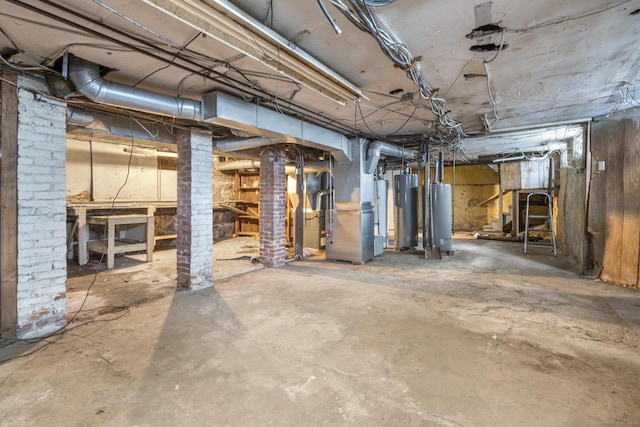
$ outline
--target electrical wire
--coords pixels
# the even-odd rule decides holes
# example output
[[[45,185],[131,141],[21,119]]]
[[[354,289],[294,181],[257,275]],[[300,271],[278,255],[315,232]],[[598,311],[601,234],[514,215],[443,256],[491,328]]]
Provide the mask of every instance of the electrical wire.
[[[437,90],[432,88],[426,80],[420,68],[421,57],[414,57],[406,46],[393,32],[374,8],[387,5],[392,1],[384,0],[377,1],[371,0],[346,0],[348,5],[342,0],[330,0],[332,4],[340,11],[359,29],[372,35],[379,45],[383,52],[394,64],[398,68],[402,69],[418,88],[421,96],[428,100],[431,110],[438,119],[441,125],[451,130],[464,134],[461,124],[451,116],[450,111],[445,108],[446,101],[436,96]]]
[[[450,91],[462,75],[467,66],[477,57],[478,52],[476,52],[463,66],[460,70],[453,82],[449,85],[448,89],[442,93],[442,96],[446,96]]]
[[[0,361],[0,364],[16,359],[27,357],[43,350],[51,344],[53,344],[60,340],[66,333],[78,327],[91,323],[102,321],[110,321],[117,320],[129,314],[129,307],[114,307],[117,309],[125,310],[127,312],[115,319],[103,320],[94,320],[73,326],[69,327],[83,310],[91,291],[97,280],[99,273],[99,267],[104,261],[107,232],[106,227],[103,233],[103,250],[99,261],[95,266],[95,272],[91,281],[86,291],[82,302],[79,308],[63,326],[52,332],[44,336],[33,339],[20,339],[10,340],[10,344],[20,342],[24,342],[32,344],[38,343],[45,341],[44,345],[32,351],[6,359]],[[133,135],[133,122],[140,124],[136,119],[130,116],[131,138],[131,144],[127,166],[127,170],[123,184],[119,188],[112,201],[110,213],[115,212],[115,203],[121,191],[127,185],[130,175],[135,141]],[[104,306],[84,311],[92,311],[114,306]],[[46,341],[54,336],[56,338],[51,341]]]
[[[562,18],[533,25],[529,27],[518,29],[509,29],[508,32],[519,33],[523,33],[553,25],[561,24],[568,21],[580,19],[591,16],[599,14],[604,12],[618,7],[630,2],[632,0],[624,0],[617,3],[607,6],[605,6],[600,9],[592,11],[582,13],[574,16]]]
[[[491,132],[491,128],[500,118],[497,111],[497,104],[493,95],[491,87],[491,76],[489,68],[489,63],[493,62],[499,55],[502,51],[505,43],[506,28],[503,28],[500,45],[498,50],[494,56],[491,59],[483,61],[487,83],[487,88],[492,107],[494,118],[493,122],[490,125],[485,113],[484,117],[485,119],[485,124]]]
[[[326,8],[322,0],[317,0],[317,2],[326,18],[329,22],[338,36],[340,36],[342,32]]]
[[[163,35],[155,31],[117,10],[99,0],[93,0],[96,4],[104,8],[115,15],[121,18],[135,26],[143,30],[164,41],[169,45],[175,48],[181,49],[183,47],[177,43]]]
[[[148,78],[159,72],[172,66],[179,57],[181,52],[184,50],[202,34],[199,30],[196,35],[191,39],[182,47],[176,52],[170,62],[165,65],[166,66],[161,67],[150,73],[145,76],[132,85],[132,87],[135,87],[144,81]]]
[[[0,26],[0,31],[9,41],[16,51],[24,56],[36,65],[27,67],[19,66],[11,63],[6,60],[3,55],[0,55],[0,61],[10,68],[11,70],[16,71],[24,72],[31,71],[49,71],[53,72],[53,70],[41,65],[37,61],[32,58],[23,50],[18,47],[18,46],[8,33]]]
[[[123,313],[116,317],[107,319],[103,318],[97,319],[92,319],[82,323],[80,323],[70,327],[65,326],[64,331],[60,330],[53,334],[36,339],[21,339],[7,340],[6,344],[0,348],[5,348],[10,345],[22,343],[27,344],[37,344],[43,342],[45,343],[41,346],[36,348],[26,353],[21,354],[1,360],[0,361],[0,365],[13,360],[25,358],[44,350],[52,344],[56,344],[61,339],[68,333],[73,330],[90,324],[116,321],[130,314],[130,307],[108,306],[104,306],[99,309],[110,308],[115,309],[109,314],[123,312]],[[48,339],[54,337],[53,341]],[[94,311],[94,309],[84,311]],[[70,321],[67,325],[71,323]]]
[[[52,20],[80,30],[85,34],[94,36],[160,61],[168,62],[171,60],[159,55],[174,55],[163,46],[132,34],[86,16],[75,10],[70,9],[49,0],[37,0],[40,2],[78,18],[85,22],[90,23],[91,27],[86,26],[19,0],[6,0],[9,2]],[[249,102],[257,99],[264,104],[271,105],[274,97],[248,79],[246,83],[210,68],[211,63],[221,63],[223,62],[185,49],[180,56],[179,60],[199,68],[195,69],[176,61],[173,66],[193,74],[198,75],[207,80],[226,85],[238,91],[242,98]],[[347,134],[357,132],[354,127],[339,120],[314,111],[301,105],[291,102],[288,108],[294,113],[311,119],[313,123]],[[96,30],[97,27],[126,38],[127,41],[120,39]],[[198,61],[208,62],[209,66],[196,62]],[[206,68],[207,72],[199,71]],[[238,69],[234,71],[241,73]],[[132,44],[131,41],[139,44]]]

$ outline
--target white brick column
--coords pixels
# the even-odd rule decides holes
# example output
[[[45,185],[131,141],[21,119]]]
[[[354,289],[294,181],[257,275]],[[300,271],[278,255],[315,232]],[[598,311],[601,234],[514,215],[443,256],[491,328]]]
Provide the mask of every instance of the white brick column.
[[[180,131],[177,136],[178,160],[177,219],[177,283],[179,287],[193,289],[213,286],[213,223],[212,202],[213,198],[212,183],[212,141],[211,134],[195,129],[191,132]]]
[[[17,335],[21,338],[30,338],[46,335],[64,326],[66,322],[66,174],[66,104],[49,98],[21,86],[33,83],[25,79],[19,79],[18,104],[18,132],[17,191],[18,195],[17,288]]]

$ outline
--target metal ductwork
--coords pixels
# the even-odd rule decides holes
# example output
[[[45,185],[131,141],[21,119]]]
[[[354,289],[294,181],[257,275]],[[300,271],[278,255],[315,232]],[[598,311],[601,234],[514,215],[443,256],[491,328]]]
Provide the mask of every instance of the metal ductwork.
[[[411,150],[406,150],[400,147],[380,141],[375,141],[369,144],[367,157],[366,172],[370,174],[374,174],[381,156],[390,156],[400,158],[404,160],[410,160],[416,157],[415,151]]]
[[[102,78],[99,65],[74,56],[69,55],[69,78],[79,92],[94,102],[139,111],[195,121],[201,121],[201,102],[189,99],[169,96],[108,81]]]
[[[214,169],[218,171],[232,171],[246,169],[260,169],[260,160],[236,160],[238,161],[220,162],[214,164]]]
[[[258,138],[239,139],[235,138],[233,139],[215,140],[213,146],[213,151],[223,153],[233,153],[239,151],[252,149],[275,144],[279,142],[268,138],[256,137]]]
[[[223,162],[215,164],[214,169],[220,171],[229,171],[245,169],[259,169],[262,163],[258,160],[236,160],[238,161]],[[304,172],[307,173],[329,172],[329,162],[325,161],[320,162],[309,162],[304,165]],[[296,173],[296,166],[286,166],[286,172],[288,176]]]
[[[175,137],[167,128],[156,123],[144,123],[134,120],[129,117],[99,112],[77,108],[72,106],[67,106],[67,124],[70,133],[98,133],[143,140],[167,143],[175,143]]]
[[[272,143],[292,143],[312,148],[329,151],[338,162],[350,161],[352,157],[352,147],[350,142],[344,135],[304,121],[243,100],[221,92],[213,92],[203,97],[203,121],[237,130],[241,130],[268,139],[273,139]]]

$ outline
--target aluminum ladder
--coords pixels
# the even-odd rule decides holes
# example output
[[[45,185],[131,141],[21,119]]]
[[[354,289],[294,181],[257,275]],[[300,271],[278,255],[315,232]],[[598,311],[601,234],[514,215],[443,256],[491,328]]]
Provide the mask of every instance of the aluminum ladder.
[[[557,255],[557,251],[554,228],[553,229],[552,206],[552,198],[547,192],[535,192],[527,194],[526,205],[526,212],[524,242],[524,253],[527,254],[527,245],[544,246],[548,246],[553,247],[553,252],[556,257]],[[547,215],[534,214],[530,214],[531,198],[536,196],[543,197],[545,204],[547,207]],[[530,241],[530,237],[529,235],[530,231],[538,233],[550,233],[550,242],[538,241]],[[530,219],[544,220],[547,227],[546,229],[530,229]]]

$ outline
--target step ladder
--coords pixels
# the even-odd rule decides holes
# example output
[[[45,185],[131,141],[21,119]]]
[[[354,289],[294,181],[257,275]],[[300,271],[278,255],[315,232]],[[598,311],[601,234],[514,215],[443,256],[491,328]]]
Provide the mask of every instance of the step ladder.
[[[553,225],[552,210],[552,200],[550,194],[543,192],[535,192],[527,194],[526,205],[526,211],[524,243],[524,253],[527,254],[527,245],[544,246],[553,247],[553,252],[555,256],[557,256],[557,252],[555,236]],[[533,197],[542,197],[547,208],[547,215],[533,214],[530,213],[531,199]],[[550,241],[530,241],[529,231],[540,233],[550,233]],[[530,220],[544,220],[547,228],[543,229],[530,229]]]

